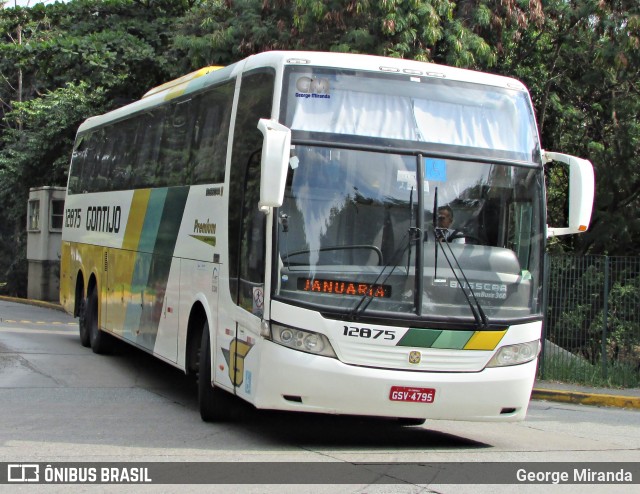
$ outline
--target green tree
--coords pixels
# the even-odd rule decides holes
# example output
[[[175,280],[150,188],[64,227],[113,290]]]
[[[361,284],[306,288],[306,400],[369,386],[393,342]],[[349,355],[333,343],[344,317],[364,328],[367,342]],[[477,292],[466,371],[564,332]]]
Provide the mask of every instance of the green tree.
[[[234,0],[202,0],[179,22],[174,48],[185,53],[191,68],[211,64],[232,62],[254,53],[272,49],[320,50],[364,53],[445,63],[456,66],[478,68],[494,66],[502,46],[502,41],[496,42],[496,32],[502,33],[508,29],[524,30],[528,25],[542,22],[541,0],[531,0],[526,9],[514,0],[476,0],[457,3],[449,0],[388,0],[377,2],[366,0]]]
[[[587,233],[562,239],[563,248],[579,253],[640,254],[640,219],[637,213],[640,206],[640,125],[638,121],[640,106],[640,6],[636,0],[618,0],[606,2],[591,0],[554,0],[545,4],[545,23],[523,32],[520,42],[507,45],[499,70],[520,78],[530,87],[536,109],[544,147],[588,158],[593,162],[596,172],[596,194],[594,215],[590,229]],[[564,216],[561,201],[549,209],[549,223],[557,223],[556,219]]]
[[[26,271],[24,233],[27,194],[30,187],[46,185],[65,185],[74,134],[79,124],[87,117],[102,113],[138,98],[150,88],[171,78],[170,62],[166,56],[171,38],[172,25],[193,5],[194,1],[150,0],[75,0],[68,3],[36,4],[32,8],[0,9],[0,197],[3,202],[0,250],[0,281],[9,282],[8,289],[17,294],[25,294]]]
[[[1,142],[3,146],[0,155],[0,201],[3,205],[3,220],[0,227],[2,256],[5,260],[0,277],[8,282],[7,291],[19,295],[26,291],[25,235],[26,209],[29,187],[40,185],[65,185],[70,153],[77,127],[87,114],[103,108],[105,104],[104,91],[91,89],[87,83],[69,83],[65,87],[46,93],[42,97],[15,104],[13,109],[5,115],[5,120],[10,127],[4,132]]]

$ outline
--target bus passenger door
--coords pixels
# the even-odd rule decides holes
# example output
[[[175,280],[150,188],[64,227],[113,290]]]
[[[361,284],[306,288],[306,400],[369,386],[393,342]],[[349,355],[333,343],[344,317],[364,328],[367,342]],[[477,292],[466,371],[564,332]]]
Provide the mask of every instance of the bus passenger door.
[[[261,156],[263,136],[257,126],[260,118],[270,118],[274,89],[275,71],[270,68],[262,68],[243,74],[238,99],[229,180],[228,237],[229,283],[230,294],[233,304],[226,313],[221,315],[218,334],[228,369],[230,378],[236,394],[251,402],[255,396],[260,352],[256,347],[261,343],[260,331],[265,299],[266,217],[258,208],[260,196]],[[225,350],[229,335],[225,333],[230,330],[235,334]],[[216,363],[216,373],[220,366]]]
[[[220,329],[226,333],[220,336],[220,341],[224,341],[233,336],[226,351],[222,350],[229,369],[229,376],[237,394],[251,402],[255,390],[253,385],[258,362],[259,352],[254,350],[255,345],[259,343],[261,323],[264,307],[265,247],[266,215],[258,210],[260,166],[260,152],[252,156],[247,175],[252,177],[247,184],[241,204],[237,204],[238,240],[235,269],[230,265],[230,290],[233,301],[231,308],[220,322]],[[230,336],[229,329],[235,334]]]

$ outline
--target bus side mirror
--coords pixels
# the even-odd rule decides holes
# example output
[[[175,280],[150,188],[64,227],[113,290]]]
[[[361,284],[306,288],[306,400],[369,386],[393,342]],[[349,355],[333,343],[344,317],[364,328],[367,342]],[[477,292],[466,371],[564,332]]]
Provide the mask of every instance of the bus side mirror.
[[[261,159],[260,197],[258,206],[261,211],[266,211],[270,208],[281,206],[283,202],[287,171],[290,156],[291,138],[291,133],[290,129],[274,120],[260,119],[258,123],[258,128],[264,135]]]
[[[543,151],[543,162],[556,161],[566,164],[569,168],[569,224],[568,228],[547,227],[547,237],[579,233],[584,232],[588,229],[591,217],[593,207],[595,188],[594,170],[590,161],[559,153]]]

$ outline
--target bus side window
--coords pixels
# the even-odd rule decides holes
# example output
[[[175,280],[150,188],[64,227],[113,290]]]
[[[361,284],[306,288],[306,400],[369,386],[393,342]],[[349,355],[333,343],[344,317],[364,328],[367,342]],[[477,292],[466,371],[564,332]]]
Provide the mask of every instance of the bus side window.
[[[191,133],[193,129],[192,118],[192,100],[178,102],[170,107],[169,112],[165,115],[158,163],[155,186],[173,186],[184,185],[184,173],[187,168],[190,155]]]
[[[233,98],[234,80],[207,92],[194,100],[196,109],[198,113],[193,134],[192,158],[190,164],[191,182],[195,184],[212,183],[220,183],[224,181],[224,176],[229,130],[229,125]]]
[[[85,163],[81,179],[81,192],[92,192],[96,190],[96,178],[99,174],[100,158],[100,150],[103,131],[101,130],[97,130],[88,135],[87,152]]]
[[[136,152],[137,118],[130,118],[119,124],[116,134],[116,153],[114,157],[114,165],[112,181],[113,183],[112,190],[125,190],[131,187],[133,175],[133,164]]]
[[[74,147],[70,169],[70,177],[68,183],[68,194],[75,194],[82,193],[82,182],[81,184],[82,175],[86,160],[88,148],[86,147],[89,140],[88,135],[83,135],[85,136],[78,137],[74,146]]]
[[[136,165],[136,175],[134,187],[138,188],[147,188],[155,186],[156,165],[159,152],[159,143],[162,133],[162,115],[165,113],[161,110],[155,110],[152,112],[147,112],[140,117],[140,124],[138,128],[140,140]]]

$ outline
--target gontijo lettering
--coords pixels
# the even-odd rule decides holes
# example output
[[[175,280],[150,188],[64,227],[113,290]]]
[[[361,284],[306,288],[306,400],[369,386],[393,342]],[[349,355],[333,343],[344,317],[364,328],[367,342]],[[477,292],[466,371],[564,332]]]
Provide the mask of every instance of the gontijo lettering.
[[[91,206],[87,208],[86,230],[89,231],[118,233],[120,229],[122,211],[120,206]]]

